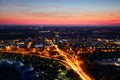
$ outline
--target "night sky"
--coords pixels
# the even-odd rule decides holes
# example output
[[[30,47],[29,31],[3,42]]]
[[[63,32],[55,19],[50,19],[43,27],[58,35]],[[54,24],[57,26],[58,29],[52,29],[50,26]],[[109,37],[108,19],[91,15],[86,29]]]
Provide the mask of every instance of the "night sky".
[[[40,25],[42,24],[47,25],[120,25],[120,0],[0,0],[0,24],[19,24],[36,25]]]

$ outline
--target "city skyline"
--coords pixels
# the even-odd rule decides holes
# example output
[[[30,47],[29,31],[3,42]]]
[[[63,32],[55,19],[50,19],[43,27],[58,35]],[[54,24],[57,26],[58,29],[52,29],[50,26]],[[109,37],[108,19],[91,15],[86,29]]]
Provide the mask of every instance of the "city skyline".
[[[120,24],[120,8],[119,10],[120,4],[120,0],[83,0],[0,0],[0,24],[8,24],[32,25],[86,25],[103,26],[101,25],[108,26],[119,26]]]

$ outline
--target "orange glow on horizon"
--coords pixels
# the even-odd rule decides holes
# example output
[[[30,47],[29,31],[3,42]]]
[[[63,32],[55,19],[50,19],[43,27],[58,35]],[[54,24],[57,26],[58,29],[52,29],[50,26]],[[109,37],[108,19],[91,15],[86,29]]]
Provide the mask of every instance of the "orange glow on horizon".
[[[43,24],[61,24],[65,25],[63,24],[68,25],[66,24],[70,25],[68,24],[73,25],[71,24],[76,25],[120,25],[120,15],[118,13],[114,14],[116,13],[112,14],[114,13],[109,14],[95,13],[97,14],[91,13],[74,14],[73,13],[69,14],[63,13],[65,14],[57,14],[50,16],[50,13],[47,17],[47,13],[46,16],[41,16],[44,14],[40,15],[42,14],[39,15],[37,12],[36,14],[30,15],[31,14],[25,15],[16,14],[11,16],[12,15],[0,15],[0,24],[29,24],[27,25],[32,24],[38,24],[36,25]]]
[[[27,24],[28,25],[35,24],[39,24],[37,25],[42,24],[49,24],[47,25],[51,24],[55,25],[53,24],[61,24],[65,25],[63,24],[68,25],[66,24],[70,25],[68,24],[73,25],[71,24],[76,25],[112,25],[110,24],[115,25],[120,25],[120,20],[110,20],[106,21],[108,20],[103,21],[95,20],[69,20],[65,21],[61,20],[50,20],[52,21],[46,20],[30,20],[24,19],[26,20],[22,19],[17,20],[19,19],[0,19],[0,24],[24,24],[22,25]]]

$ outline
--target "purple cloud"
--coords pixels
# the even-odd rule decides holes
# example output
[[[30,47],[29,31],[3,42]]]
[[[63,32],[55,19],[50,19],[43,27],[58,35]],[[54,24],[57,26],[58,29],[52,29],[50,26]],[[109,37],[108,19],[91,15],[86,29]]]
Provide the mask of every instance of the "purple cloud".
[[[35,8],[63,8],[63,6],[52,5],[50,6],[39,6]]]

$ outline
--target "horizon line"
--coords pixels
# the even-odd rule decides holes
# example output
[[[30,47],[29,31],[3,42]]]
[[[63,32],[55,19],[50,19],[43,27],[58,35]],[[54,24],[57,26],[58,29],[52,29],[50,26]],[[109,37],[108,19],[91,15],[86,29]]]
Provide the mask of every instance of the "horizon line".
[[[114,27],[112,26],[116,27],[120,27],[120,25],[82,25],[72,24],[74,25],[70,24],[0,24],[0,26],[42,26],[40,27],[45,26],[73,26],[86,27],[95,27],[93,26],[98,27],[106,27],[104,26],[109,27]]]

